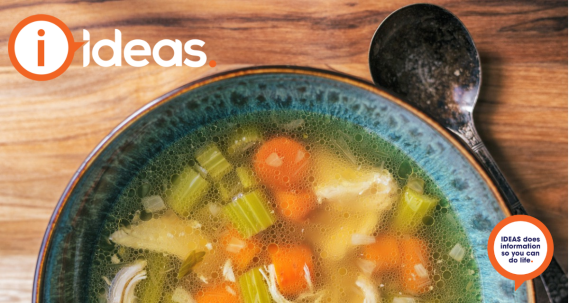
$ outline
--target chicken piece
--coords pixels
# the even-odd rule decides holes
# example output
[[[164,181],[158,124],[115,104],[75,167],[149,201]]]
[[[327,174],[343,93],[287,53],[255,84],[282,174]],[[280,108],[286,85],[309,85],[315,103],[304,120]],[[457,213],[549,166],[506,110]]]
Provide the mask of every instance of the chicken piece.
[[[136,224],[128,227],[124,227],[116,231],[110,236],[110,240],[117,244],[136,249],[146,249],[155,252],[160,252],[175,255],[181,260],[185,260],[193,250],[208,251],[206,247],[208,241],[202,234],[200,229],[201,225],[197,221],[191,220],[182,220],[173,211],[168,211],[158,218],[153,218],[147,221],[140,221]]]
[[[324,209],[315,214],[311,224],[307,231],[307,237],[314,246],[320,249],[320,255],[323,259],[336,260],[340,260],[344,258],[346,254],[355,248],[351,240],[353,234],[371,235],[377,227],[382,214],[373,211],[365,212],[342,212],[334,210],[326,210]]]
[[[315,163],[315,183],[314,190],[320,204],[320,209],[313,214],[311,220],[313,228],[309,228],[307,234],[308,238],[316,247],[321,249],[321,256],[325,259],[340,260],[355,246],[351,244],[351,238],[353,234],[370,235],[374,232],[381,219],[385,218],[386,212],[390,210],[397,198],[397,184],[387,169],[359,168],[352,164],[326,152],[315,153],[314,159]]]
[[[357,167],[351,163],[327,152],[321,152],[314,155],[315,163],[315,184],[314,189],[319,203],[330,202],[330,206],[339,210],[366,211],[372,210],[381,211],[390,209],[397,196],[397,184],[388,170],[380,168],[365,168]]]

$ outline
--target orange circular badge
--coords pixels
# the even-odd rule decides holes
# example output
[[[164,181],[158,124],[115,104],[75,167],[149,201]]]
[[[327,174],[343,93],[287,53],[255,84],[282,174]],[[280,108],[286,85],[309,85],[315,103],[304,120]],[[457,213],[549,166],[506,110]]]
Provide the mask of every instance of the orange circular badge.
[[[10,35],[8,46],[9,57],[12,64],[20,74],[30,79],[38,81],[44,81],[56,78],[64,72],[70,65],[73,59],[75,51],[82,46],[85,42],[75,42],[70,30],[62,21],[55,17],[48,15],[35,15],[27,18],[18,23]]]
[[[527,215],[516,215],[507,218],[498,223],[491,233],[488,242],[488,255],[492,265],[502,276],[515,281],[515,287],[516,291],[522,285],[524,281],[532,279],[544,272],[551,262],[553,255],[554,245],[550,232],[544,224],[535,218]]]

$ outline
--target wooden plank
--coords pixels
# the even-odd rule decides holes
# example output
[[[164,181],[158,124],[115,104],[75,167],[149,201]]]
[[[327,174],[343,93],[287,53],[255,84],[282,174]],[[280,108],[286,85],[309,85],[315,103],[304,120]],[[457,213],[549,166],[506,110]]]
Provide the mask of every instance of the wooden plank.
[[[36,257],[47,222],[60,195],[78,166],[105,135],[130,114],[151,100],[190,81],[218,72],[245,66],[264,64],[289,64],[310,66],[343,72],[368,80],[367,47],[377,25],[392,11],[412,1],[364,1],[342,0],[246,2],[212,0],[208,1],[140,1],[136,3],[117,1],[75,1],[39,2],[8,0],[0,4],[0,125],[0,264],[0,301],[29,303]],[[543,221],[551,230],[556,244],[554,253],[567,270],[567,129],[567,1],[467,1],[447,0],[434,2],[447,7],[461,18],[474,37],[483,61],[483,87],[474,117],[481,136],[530,213]],[[60,17],[72,30],[76,39],[81,41],[83,28],[91,32],[91,41],[114,37],[114,29],[119,28],[123,35],[123,42],[137,38],[145,39],[152,45],[162,39],[201,39],[206,41],[205,52],[219,64],[214,68],[163,68],[153,63],[143,68],[82,66],[82,53],[78,52],[71,68],[58,78],[47,82],[30,81],[17,73],[11,65],[6,54],[8,37],[14,26],[25,17],[39,12]],[[100,56],[108,59],[112,54],[104,48]]]

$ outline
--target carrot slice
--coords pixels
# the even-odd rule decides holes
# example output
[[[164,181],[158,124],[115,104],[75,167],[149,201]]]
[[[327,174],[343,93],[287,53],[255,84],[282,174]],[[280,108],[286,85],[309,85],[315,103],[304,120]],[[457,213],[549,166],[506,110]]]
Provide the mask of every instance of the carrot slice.
[[[411,238],[400,240],[400,248],[402,255],[401,282],[405,289],[412,294],[421,294],[427,291],[431,285],[431,282],[428,271],[429,265],[428,252],[428,248],[425,242],[417,238],[411,237]]]
[[[223,246],[227,252],[230,258],[237,269],[242,270],[246,269],[249,265],[255,256],[261,252],[261,244],[256,240],[251,238],[247,239],[242,238],[237,230],[231,227],[228,231],[223,233],[221,237],[221,242]]]
[[[254,167],[256,173],[264,184],[272,188],[284,190],[295,188],[300,185],[308,170],[309,166],[309,155],[303,145],[292,139],[284,137],[277,137],[265,142],[255,154]]]
[[[317,203],[316,196],[313,191],[302,191],[298,192],[286,191],[275,191],[274,194],[277,204],[281,213],[284,217],[293,221],[301,221],[315,208]]]
[[[382,272],[390,270],[397,268],[401,266],[401,260],[398,240],[394,237],[389,235],[381,235],[376,238],[376,242],[372,244],[364,246],[362,255],[366,259],[374,262],[376,266],[374,271],[378,272]]]
[[[283,295],[291,297],[295,296],[307,290],[309,285],[306,279],[305,266],[306,266],[310,277],[310,281],[313,281],[314,276],[313,267],[313,254],[310,248],[305,245],[300,245],[296,245],[286,246],[287,245],[280,246],[276,249],[269,250],[272,262],[275,268],[276,276],[279,289]]]
[[[223,283],[214,286],[210,286],[200,291],[195,295],[195,299],[196,303],[238,303],[240,302],[238,294],[237,295],[238,288],[235,284],[231,283]]]

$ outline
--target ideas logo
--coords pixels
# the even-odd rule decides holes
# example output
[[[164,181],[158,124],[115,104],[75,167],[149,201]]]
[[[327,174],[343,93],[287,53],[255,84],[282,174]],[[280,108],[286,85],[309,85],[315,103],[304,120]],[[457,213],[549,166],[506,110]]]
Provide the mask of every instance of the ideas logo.
[[[20,74],[30,79],[40,81],[44,81],[56,78],[64,72],[69,67],[74,56],[75,51],[83,45],[83,42],[75,42],[71,32],[67,26],[60,20],[52,16],[46,15],[34,15],[23,20],[15,27],[10,36],[8,46],[9,56],[12,64]]]
[[[22,20],[13,30],[9,38],[8,49],[10,59],[12,64],[20,74],[32,80],[43,81],[54,79],[67,70],[73,60],[75,52],[83,45],[83,67],[89,65],[91,54],[95,63],[103,67],[116,66],[121,66],[122,58],[122,47],[121,32],[115,28],[115,41],[104,39],[94,44],[92,52],[90,50],[90,36],[88,30],[83,30],[83,38],[87,41],[75,42],[70,30],[62,21],[55,17],[47,15],[35,15]],[[158,65],[165,67],[186,65],[192,67],[200,67],[206,64],[207,56],[203,51],[192,49],[193,45],[201,47],[206,43],[201,40],[194,39],[188,41],[183,45],[183,49],[188,55],[200,58],[196,61],[188,59],[182,60],[182,44],[180,40],[160,40],[151,51],[150,46],[145,40],[135,39],[127,43],[124,49],[124,59],[130,66],[141,67],[149,64],[147,59],[135,60],[134,56],[152,56]],[[113,51],[113,57],[108,60],[100,59],[99,50],[104,46],[110,46]],[[166,46],[173,48],[174,56],[168,60],[163,60],[159,54],[161,48]],[[217,63],[212,60],[208,64],[213,68]],[[143,49],[132,49],[136,46]]]

